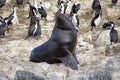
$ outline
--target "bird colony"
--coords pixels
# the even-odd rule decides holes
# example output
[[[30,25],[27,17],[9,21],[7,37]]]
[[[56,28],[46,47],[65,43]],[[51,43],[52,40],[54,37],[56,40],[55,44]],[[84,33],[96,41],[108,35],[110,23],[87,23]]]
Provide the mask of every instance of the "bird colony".
[[[0,80],[120,80],[120,34],[120,0],[0,0]]]

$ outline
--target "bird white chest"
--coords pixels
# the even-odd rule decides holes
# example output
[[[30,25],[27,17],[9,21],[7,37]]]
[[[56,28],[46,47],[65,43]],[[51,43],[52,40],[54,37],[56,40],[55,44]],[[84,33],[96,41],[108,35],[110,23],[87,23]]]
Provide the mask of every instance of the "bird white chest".
[[[65,14],[69,14],[71,10],[70,4],[72,3],[70,2],[68,2],[67,5],[66,9]]]
[[[94,22],[96,26],[98,26],[101,20],[100,14],[99,17],[94,21],[96,22]]]
[[[38,6],[36,0],[34,0],[34,6],[37,10]]]
[[[13,16],[14,16],[11,22],[14,24],[19,24],[18,19],[16,12],[16,10],[14,10]]]
[[[36,32],[38,27],[38,25],[36,21],[35,28],[33,34],[33,36]]]
[[[64,4],[61,4],[61,13],[65,14],[64,13]]]
[[[77,20],[75,15],[74,14],[72,18],[72,22],[76,27],[77,25]]]

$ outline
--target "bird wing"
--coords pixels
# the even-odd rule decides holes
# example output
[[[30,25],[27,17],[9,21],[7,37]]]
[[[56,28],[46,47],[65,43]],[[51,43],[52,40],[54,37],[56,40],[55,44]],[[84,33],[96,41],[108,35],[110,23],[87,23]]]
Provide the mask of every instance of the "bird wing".
[[[44,8],[42,7],[40,8],[38,8],[38,12],[42,15],[46,15],[46,12]]]
[[[33,35],[33,33],[35,29],[35,24],[33,24],[29,27],[28,32],[28,34],[31,35]]]

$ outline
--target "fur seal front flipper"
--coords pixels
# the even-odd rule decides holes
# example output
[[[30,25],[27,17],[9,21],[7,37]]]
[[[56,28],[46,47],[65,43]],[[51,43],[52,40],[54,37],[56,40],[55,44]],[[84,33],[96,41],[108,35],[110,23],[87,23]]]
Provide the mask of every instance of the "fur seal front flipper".
[[[59,58],[58,58],[65,66],[70,67],[74,70],[78,70],[78,65],[77,67],[78,62],[71,52],[65,47],[63,48],[66,55],[66,56]]]

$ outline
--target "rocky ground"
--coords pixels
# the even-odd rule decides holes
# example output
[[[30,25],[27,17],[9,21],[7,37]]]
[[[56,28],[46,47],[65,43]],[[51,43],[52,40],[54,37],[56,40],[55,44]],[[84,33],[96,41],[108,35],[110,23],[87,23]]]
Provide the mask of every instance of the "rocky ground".
[[[9,32],[6,32],[6,36],[4,38],[0,38],[0,80],[52,80],[120,80],[120,26],[120,21],[116,19],[120,16],[120,0],[115,7],[111,8],[108,6],[111,4],[110,0],[100,0],[102,7],[103,13],[102,20],[99,26],[98,27],[97,31],[90,31],[91,26],[90,25],[91,17],[93,16],[91,13],[92,9],[91,8],[92,0],[79,0],[81,4],[81,8],[78,13],[80,21],[80,23],[78,35],[78,39],[76,51],[76,54],[80,64],[79,65],[79,70],[74,71],[67,67],[66,67],[62,64],[56,64],[50,65],[46,63],[33,63],[29,62],[29,56],[32,49],[37,46],[40,45],[49,39],[52,30],[54,26],[54,14],[58,9],[56,5],[57,4],[57,0],[37,0],[38,2],[43,1],[44,3],[45,9],[47,10],[48,18],[47,16],[48,21],[42,20],[40,20],[40,24],[42,29],[42,34],[40,39],[38,40],[31,38],[24,40],[27,35],[27,29],[26,29],[29,25],[29,19],[27,19],[28,13],[28,5],[20,6],[17,9],[18,21],[15,21],[18,23],[11,26]],[[106,22],[106,21],[110,20],[114,21],[116,25],[115,29],[118,31],[119,35],[119,40],[117,44],[110,45],[110,39],[109,34],[110,30],[106,30],[102,29],[102,24]],[[14,0],[7,0],[7,2],[5,6],[1,9],[0,10],[0,15],[4,17],[8,16],[12,11],[11,7],[12,7],[15,2]],[[30,0],[24,0],[26,1],[24,2],[28,1]],[[32,0],[30,1],[32,4]]]

